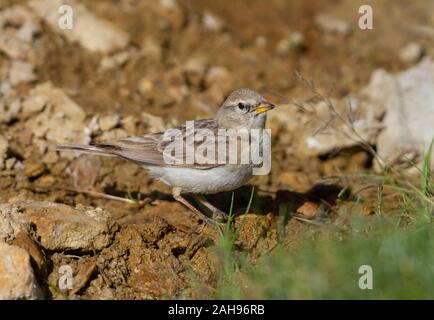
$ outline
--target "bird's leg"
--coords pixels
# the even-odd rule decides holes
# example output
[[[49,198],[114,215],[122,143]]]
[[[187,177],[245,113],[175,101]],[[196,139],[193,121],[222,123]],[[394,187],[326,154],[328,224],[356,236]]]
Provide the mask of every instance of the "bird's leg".
[[[181,203],[187,207],[188,208],[201,219],[207,223],[211,225],[215,225],[215,222],[210,218],[205,215],[196,208],[191,204],[183,197],[181,196],[180,192],[181,190],[177,188],[174,188],[172,194],[175,200]]]
[[[192,196],[199,202],[203,204],[205,206],[212,211],[213,217],[213,219],[215,219],[220,222],[224,222],[227,221],[228,217],[228,215],[224,212],[212,205],[204,196],[197,194],[193,194]]]

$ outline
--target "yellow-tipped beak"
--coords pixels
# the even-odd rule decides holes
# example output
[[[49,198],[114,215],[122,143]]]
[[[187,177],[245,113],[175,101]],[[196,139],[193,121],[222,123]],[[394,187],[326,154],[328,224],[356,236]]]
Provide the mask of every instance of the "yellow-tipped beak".
[[[266,112],[273,109],[274,107],[275,106],[271,103],[267,101],[265,101],[255,109],[256,115]]]

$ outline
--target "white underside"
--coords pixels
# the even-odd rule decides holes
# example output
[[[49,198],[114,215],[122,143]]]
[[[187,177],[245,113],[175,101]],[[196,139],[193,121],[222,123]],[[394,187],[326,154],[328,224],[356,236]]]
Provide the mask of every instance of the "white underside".
[[[181,189],[183,193],[191,193],[210,194],[233,190],[240,187],[249,181],[252,176],[252,168],[248,165],[241,165],[229,170],[223,166],[210,169],[202,170],[187,168],[155,167],[147,167],[152,177],[161,181],[174,188],[176,187]]]
[[[246,184],[253,177],[253,167],[248,163],[243,165],[226,165],[209,169],[200,170],[200,169],[153,166],[149,166],[145,167],[153,178],[161,181],[174,188],[180,188],[182,193],[189,193],[210,194],[234,190]],[[269,150],[271,142],[270,137],[266,132],[262,140],[259,145],[267,145]],[[254,143],[250,147],[258,146],[258,144]]]

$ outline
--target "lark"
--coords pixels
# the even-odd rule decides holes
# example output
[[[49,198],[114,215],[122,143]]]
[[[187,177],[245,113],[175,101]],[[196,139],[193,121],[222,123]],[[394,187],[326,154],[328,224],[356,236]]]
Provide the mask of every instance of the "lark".
[[[252,178],[258,158],[246,163],[240,163],[220,162],[206,163],[195,161],[168,162],[165,153],[165,149],[170,142],[166,138],[168,133],[174,130],[182,133],[184,141],[188,139],[188,135],[193,134],[197,131],[206,129],[208,133],[218,136],[223,128],[235,132],[256,129],[265,129],[266,119],[266,113],[274,108],[273,104],[264,99],[262,95],[251,89],[244,88],[233,91],[222,104],[214,118],[208,119],[193,120],[194,128],[193,132],[188,132],[186,124],[163,132],[149,133],[109,142],[97,143],[89,145],[64,144],[58,146],[58,150],[73,150],[85,153],[104,156],[117,156],[135,163],[149,172],[151,177],[168,185],[172,188],[172,194],[175,199],[184,205],[205,222],[213,224],[217,221],[223,221],[227,219],[227,214],[212,205],[203,195],[231,191],[244,185]],[[204,214],[184,198],[189,193],[195,200],[201,203],[211,211],[213,219]],[[264,134],[258,135],[255,140],[251,138],[249,143],[264,146],[270,146],[270,135],[264,130]]]

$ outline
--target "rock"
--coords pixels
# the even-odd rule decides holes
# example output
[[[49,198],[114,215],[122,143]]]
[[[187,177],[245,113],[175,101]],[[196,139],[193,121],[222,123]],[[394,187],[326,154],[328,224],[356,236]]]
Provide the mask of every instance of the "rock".
[[[49,188],[55,185],[56,181],[56,178],[50,175],[45,175],[41,177],[37,180],[37,187],[45,188]]]
[[[150,94],[154,88],[154,84],[153,84],[152,80],[151,80],[147,78],[143,78],[139,81],[138,85],[138,89],[141,94],[146,97],[146,96]]]
[[[30,262],[30,256],[25,250],[18,247],[9,245],[5,243],[0,243],[0,300],[38,299],[43,299],[43,295],[35,277]]]
[[[21,104],[19,99],[17,99],[8,104],[4,104],[0,101],[0,123],[9,123],[14,120],[17,119],[18,115],[21,110]]]
[[[88,50],[94,52],[110,53],[119,50],[124,49],[128,44],[130,40],[127,33],[117,27],[109,21],[96,16],[82,4],[72,0],[67,3],[73,8],[73,14],[74,24],[72,30],[63,30],[59,28],[59,15],[57,14],[59,7],[64,4],[64,0],[33,0],[28,3],[37,15],[47,22],[50,27],[56,32],[61,33],[69,42],[77,42],[82,46]]]
[[[4,161],[4,166],[6,170],[12,170],[17,162],[17,159],[15,158],[8,158],[10,159],[6,159],[5,163]]]
[[[222,31],[224,27],[224,23],[222,19],[219,17],[213,14],[208,11],[205,11],[203,15],[203,24],[205,28],[206,29],[213,32],[218,32]]]
[[[319,208],[318,204],[308,201],[304,203],[295,211],[300,214],[301,214],[307,218],[311,219],[311,218],[315,217],[318,212]]]
[[[126,116],[128,117],[124,117],[121,121],[122,127],[129,133],[127,134],[132,134],[130,135],[136,134],[136,130],[137,122],[138,122],[136,118],[132,116]]]
[[[14,239],[19,232],[24,229],[22,225],[25,225],[25,221],[21,218],[21,214],[18,208],[11,206],[7,204],[0,204],[0,243],[5,241],[9,241]]]
[[[128,137],[128,134],[124,129],[120,128],[116,128],[109,131],[105,131],[100,137],[99,135],[98,141],[112,141],[122,139]]]
[[[16,5],[0,10],[0,52],[4,52],[10,59],[30,60],[28,59],[34,60],[34,54],[32,49],[34,38],[41,30],[40,24],[36,16],[26,7],[22,5]]]
[[[162,56],[162,49],[160,44],[153,38],[149,36],[146,36],[143,41],[141,46],[141,50],[142,52],[146,57],[158,60],[161,60]]]
[[[120,121],[120,117],[117,115],[108,115],[106,116],[102,116],[99,120],[99,126],[102,131],[108,131],[114,128],[119,125]]]
[[[32,21],[26,20],[22,25],[18,32],[18,38],[23,41],[31,43],[38,34],[40,34],[41,30],[41,26],[34,21]]]
[[[30,82],[36,80],[36,74],[34,73],[33,66],[30,64],[26,62],[18,60],[13,60],[9,72],[9,81],[12,86],[15,86],[21,83],[25,83]]]
[[[383,127],[381,120],[384,113],[384,105],[380,104],[372,105],[381,95],[381,90],[378,89],[376,80],[372,80],[369,84],[359,92],[348,96],[340,100],[330,100],[333,105],[334,111],[331,111],[329,104],[325,101],[320,101],[313,105],[314,115],[305,113],[298,113],[293,111],[286,116],[282,115],[280,121],[291,119],[291,123],[297,128],[295,128],[289,124],[285,125],[289,132],[297,132],[299,138],[294,141],[296,151],[307,156],[318,156],[325,155],[360,144],[362,142],[375,145],[379,133]],[[335,111],[340,115],[339,117],[335,116]]]
[[[133,51],[129,50],[125,50],[114,54],[113,55],[104,57],[100,64],[101,69],[106,70],[112,69],[124,66],[131,58],[133,54]]]
[[[337,18],[326,14],[319,14],[315,17],[314,21],[315,23],[322,31],[330,33],[334,33],[339,35],[346,36],[350,35],[352,31],[352,28],[351,23]]]
[[[407,70],[394,75],[388,73],[384,71],[380,71],[373,75],[377,77],[378,89],[383,94],[378,97],[377,102],[385,106],[386,110],[386,114],[384,120],[385,129],[380,134],[377,141],[377,150],[380,157],[387,163],[393,162],[398,158],[414,154],[416,158],[416,162],[421,162],[423,156],[427,151],[430,144],[433,139],[434,135],[434,62],[428,58],[423,60],[417,65]],[[434,160],[430,166],[434,171]],[[373,103],[372,108],[379,107]],[[434,158],[434,149],[432,155]]]
[[[266,37],[264,36],[259,36],[257,37],[256,37],[255,41],[255,45],[260,48],[265,48],[267,44],[267,42],[268,42]]]
[[[50,144],[54,148],[56,144],[72,142],[77,143],[88,144],[91,140],[90,136],[92,132],[89,128],[84,125],[84,121],[86,116],[83,110],[60,89],[54,87],[49,83],[43,83],[32,89],[28,97],[23,103],[23,105],[29,105],[29,110],[36,110],[40,108],[42,101],[46,101],[45,108],[34,116],[29,118],[25,123],[25,127],[30,131],[33,136],[34,144],[36,139],[42,139]],[[35,101],[38,101],[35,106]],[[43,148],[46,150],[47,146]]]
[[[148,132],[159,132],[164,131],[166,126],[165,125],[164,120],[160,117],[144,112],[142,112],[142,120],[146,127]]]
[[[159,0],[157,10],[159,16],[165,20],[160,21],[160,26],[164,29],[171,27],[178,29],[184,25],[186,18],[185,14],[178,2],[179,1],[173,0]]]
[[[34,178],[39,176],[42,175],[45,170],[45,166],[43,163],[37,162],[31,162],[29,163],[25,163],[24,174],[29,178]]]
[[[4,168],[8,149],[8,140],[4,137],[1,134],[0,137],[0,169]]]
[[[208,88],[208,93],[211,97],[215,103],[220,103],[225,97],[225,95],[231,88],[232,83],[230,73],[225,67],[217,66],[213,66],[207,71],[205,79],[205,84]]]
[[[418,43],[412,42],[400,49],[399,53],[399,57],[401,61],[405,63],[409,63],[418,62],[420,58],[421,58],[423,54],[423,50],[421,46]]]
[[[199,87],[204,79],[206,70],[207,68],[206,60],[204,58],[198,57],[194,57],[196,58],[191,58],[184,64],[183,68],[187,81],[188,85],[194,87]]]
[[[22,107],[22,113],[23,117],[27,119],[30,116],[36,113],[38,113],[42,111],[45,106],[47,102],[45,96],[34,95],[29,98],[23,102]]]
[[[338,101],[333,101],[336,109],[345,119],[352,119],[352,129],[340,121],[331,123],[326,131],[312,136],[312,132],[328,121],[326,102],[319,102],[314,108],[320,121],[312,126],[312,131],[306,135],[302,131],[298,140],[303,142],[296,151],[316,156],[327,154],[333,151],[357,145],[361,140],[377,147],[377,153],[385,164],[395,163],[400,158],[406,157],[420,163],[434,136],[434,65],[433,61],[427,58],[417,65],[405,71],[395,74],[391,74],[382,69],[376,70],[372,73],[369,84],[358,92]],[[292,123],[296,123],[299,127],[304,126],[309,122],[303,118],[297,119],[297,115],[291,114]],[[279,122],[288,119],[289,115],[285,117],[281,111]],[[270,120],[278,115],[278,110],[270,116]],[[287,130],[294,133],[294,127]],[[351,108],[347,107],[349,100]]]
[[[21,231],[17,234],[15,238],[11,243],[11,244],[21,248],[27,251],[30,256],[36,267],[36,272],[40,274],[46,274],[47,270],[47,262],[45,256],[36,244],[29,236],[26,232]]]
[[[58,251],[73,250],[79,250],[85,252],[99,251],[108,246],[112,240],[113,233],[116,229],[116,224],[108,220],[108,214],[101,209],[78,207],[74,208],[66,205],[48,202],[24,201],[17,201],[17,202],[0,206],[0,212],[9,213],[9,223],[12,223],[12,232],[17,225],[22,229],[24,224],[30,224],[34,227],[36,235],[42,247],[46,250]]]
[[[303,49],[305,45],[305,39],[304,35],[300,32],[293,32],[288,35],[288,36],[284,38],[279,41],[276,48],[276,52],[280,54],[284,54],[287,53],[292,50],[297,51],[299,51]]]

